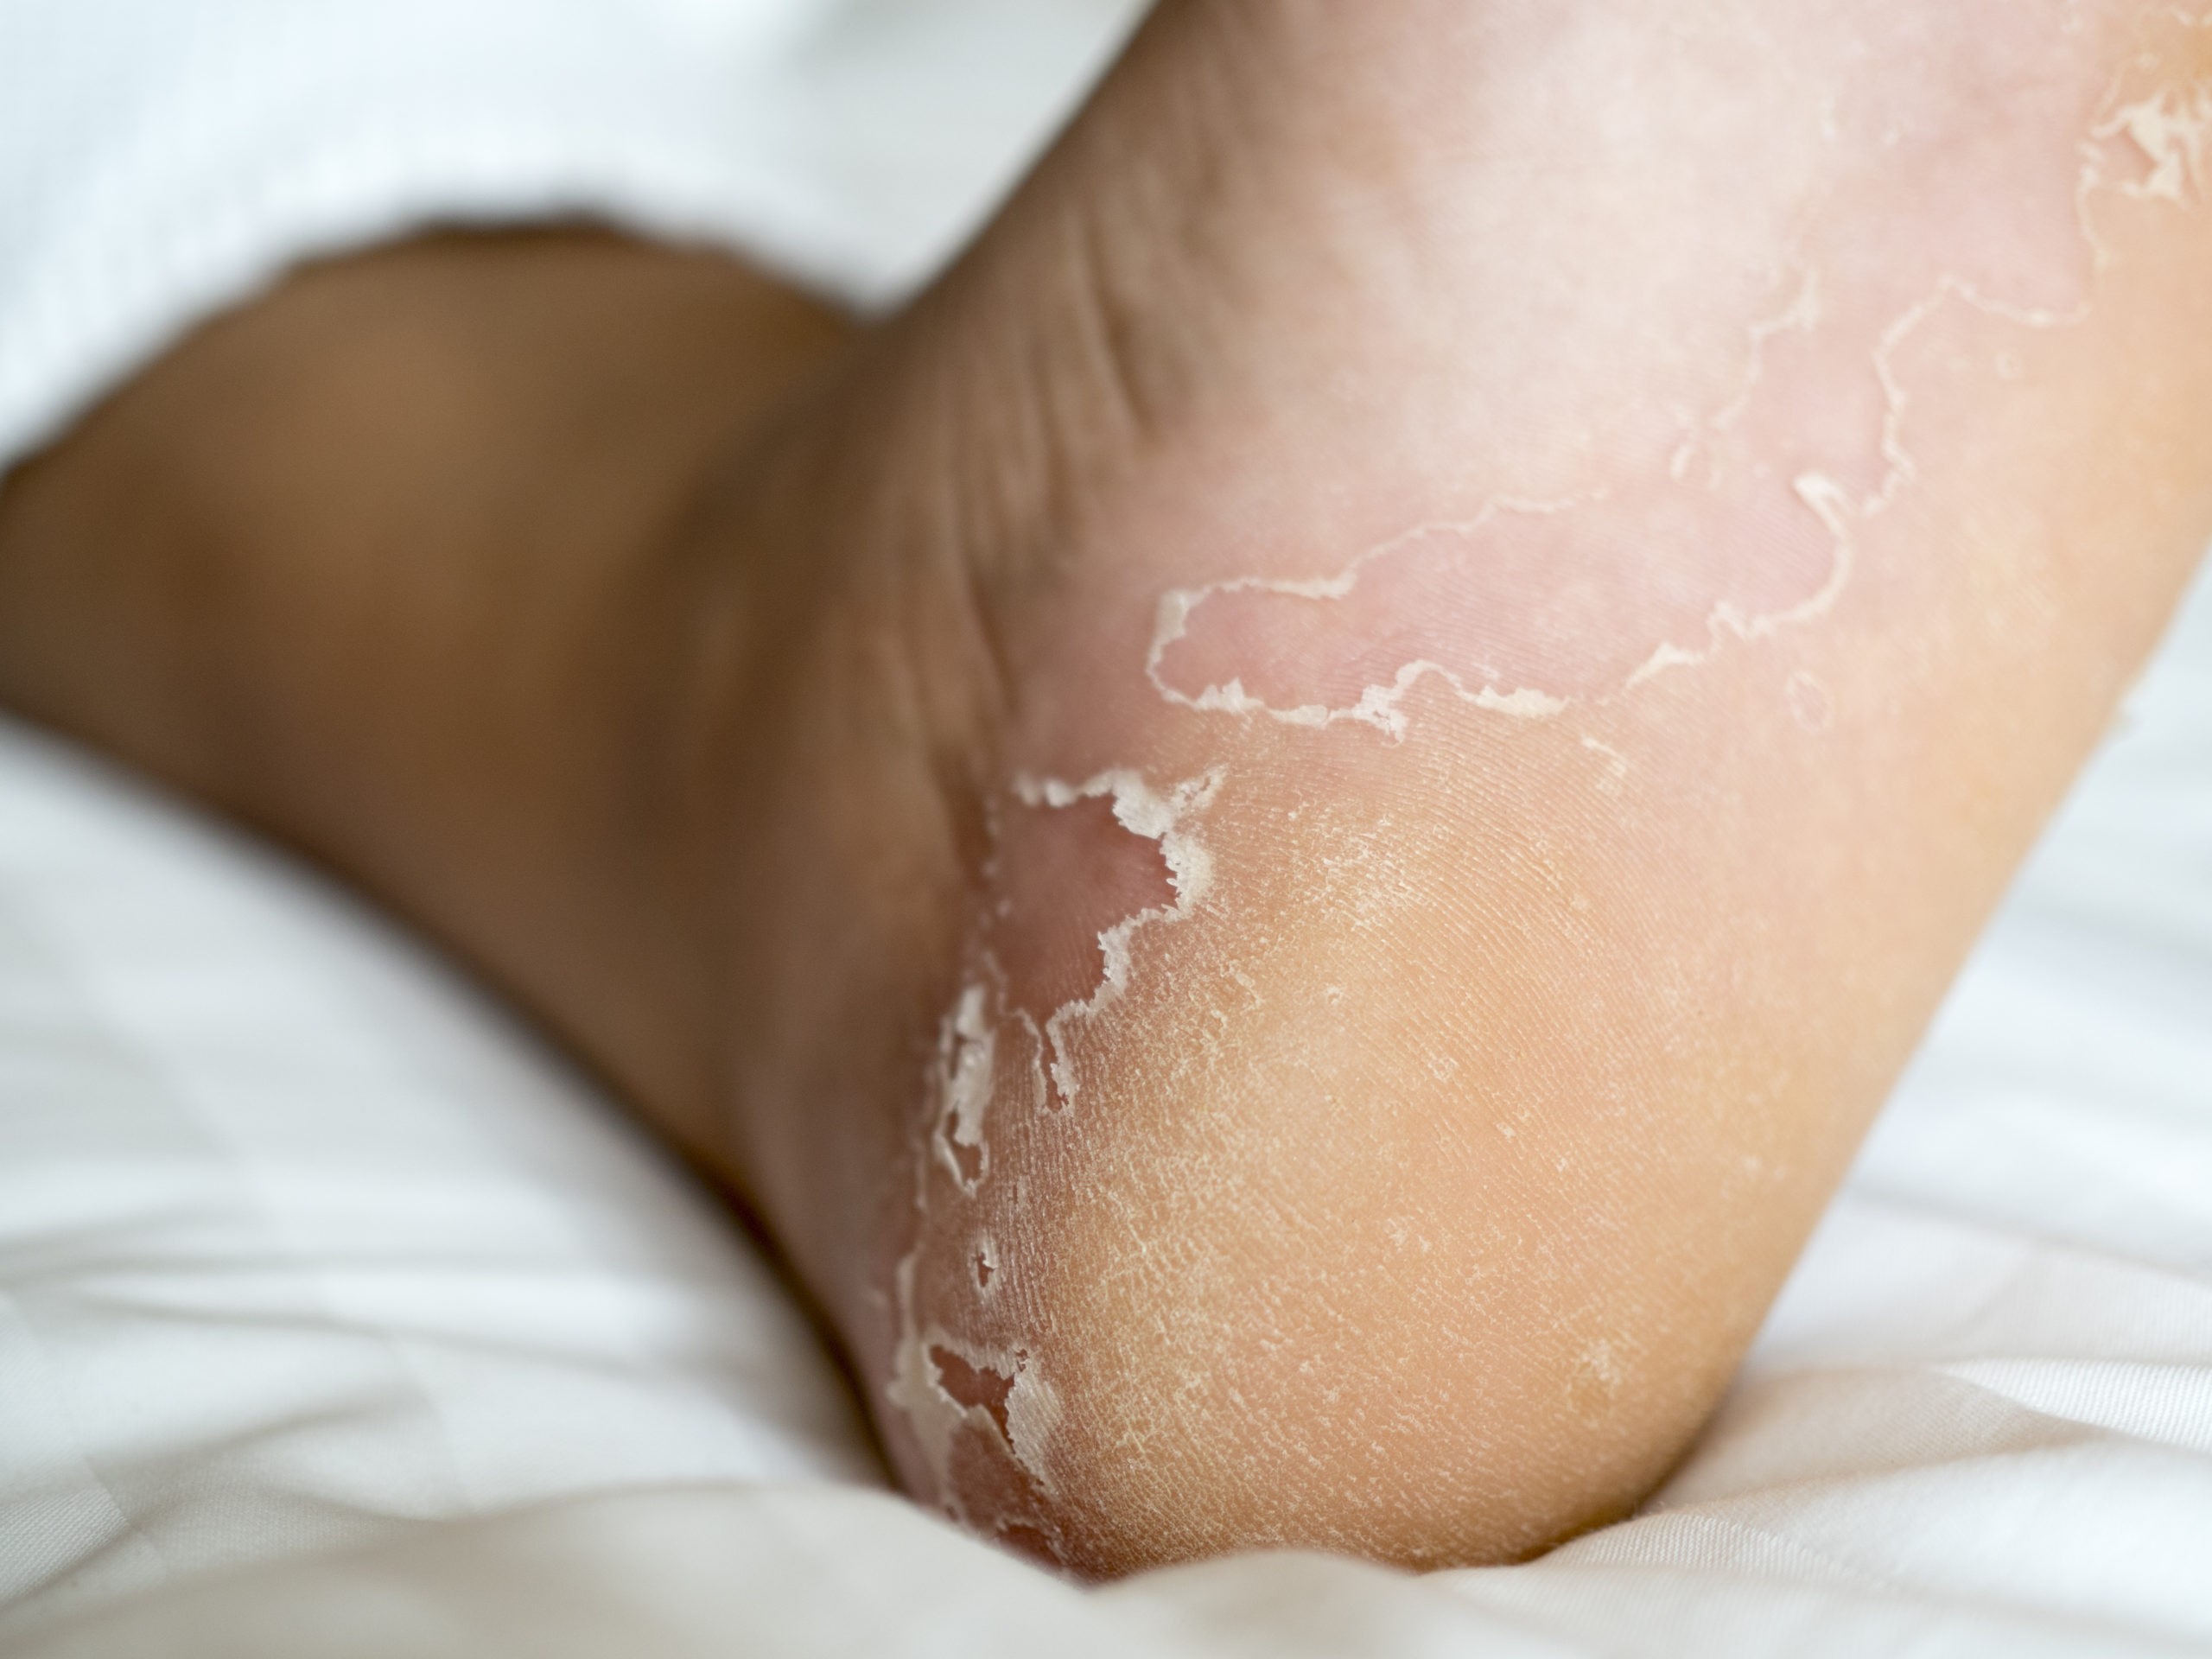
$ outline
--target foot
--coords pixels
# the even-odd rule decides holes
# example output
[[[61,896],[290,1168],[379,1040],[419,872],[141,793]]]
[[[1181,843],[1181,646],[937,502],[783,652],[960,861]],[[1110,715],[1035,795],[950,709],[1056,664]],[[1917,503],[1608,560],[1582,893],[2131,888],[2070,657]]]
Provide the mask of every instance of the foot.
[[[1680,20],[1622,7],[1169,8],[988,239],[847,375],[817,432],[862,499],[822,523],[805,568],[845,557],[843,584],[752,696],[735,918],[737,1161],[838,1320],[901,1477],[966,1522],[1090,1574],[1262,1544],[1329,1547],[1420,1566],[1520,1556],[1628,1509],[1695,1433],[2012,864],[2098,728],[2207,533],[2212,29],[2139,4],[1946,11],[1873,2]]]
[[[1417,1566],[1510,1559],[1621,1512],[1654,1485],[1696,1430],[2006,874],[2101,727],[2212,525],[2211,28],[2149,0],[1930,9],[1892,0],[1652,19],[1635,7],[1421,4],[1167,6],[1004,217],[951,276],[762,427],[760,401],[704,394],[679,467],[536,579],[519,646],[511,581],[456,595],[443,552],[378,616],[327,604],[355,668],[270,621],[199,647],[226,679],[314,687],[317,720],[197,761],[217,715],[147,690],[132,708],[18,655],[10,693],[309,843],[454,938],[747,1195],[837,1332],[908,1487],[987,1535],[1092,1576],[1256,1544],[1325,1547]],[[0,520],[0,601],[57,639],[98,626],[99,593],[55,599]],[[608,454],[601,400],[529,397],[582,454]],[[709,387],[683,329],[609,359]],[[452,644],[417,676],[364,673],[371,641]]]
[[[740,1163],[838,1319],[902,1478],[963,1521],[1090,1573],[1263,1543],[1324,1546],[1417,1565],[1519,1556],[1629,1508],[1687,1446],[2018,853],[2099,726],[2207,531],[2212,29],[2135,4],[1947,11],[1878,3],[1658,21],[1626,7],[1169,8],[985,244],[852,371],[825,429],[866,500],[827,523],[852,585],[775,671],[779,755],[738,775],[804,779],[744,816],[734,1115]],[[800,970],[827,915],[848,928],[827,979]]]

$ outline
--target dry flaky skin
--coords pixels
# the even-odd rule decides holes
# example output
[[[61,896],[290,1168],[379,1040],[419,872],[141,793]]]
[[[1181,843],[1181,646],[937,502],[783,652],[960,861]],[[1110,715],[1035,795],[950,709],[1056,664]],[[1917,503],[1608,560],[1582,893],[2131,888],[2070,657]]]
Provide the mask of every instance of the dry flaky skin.
[[[2051,618],[2094,572],[2096,537],[2188,536],[2202,493],[2161,436],[2212,412],[2212,365],[2139,320],[2193,314],[2164,286],[2202,271],[2212,160],[2212,21],[2183,7],[2046,3],[2006,9],[1849,5],[1556,28],[1483,88],[1482,149],[1508,161],[1452,198],[1465,296],[1413,340],[1370,330],[1345,374],[1392,386],[1391,446],[1320,429],[1331,467],[1382,486],[1322,498],[1242,459],[1313,448],[1314,423],[1255,404],[1191,416],[1205,500],[1165,489],[1100,533],[1147,542],[1157,609],[1112,672],[1130,683],[1024,733],[994,822],[1109,799],[1122,832],[1158,845],[1169,887],[1099,932],[1091,979],[1048,1009],[1012,985],[994,941],[1052,898],[1018,878],[1036,842],[1000,835],[911,1144],[914,1209],[899,1233],[886,1421],[904,1472],[954,1516],[1050,1560],[1096,1573],[1249,1543],[1322,1544],[1424,1565],[1522,1554],[1619,1510],[1657,1479],[1708,1407],[2004,873],[1981,849],[2024,840],[2044,802],[2008,783],[2005,728],[2040,721],[2056,747],[2085,744],[2154,610],[2138,605],[2106,640],[2069,645]],[[1999,708],[1966,689],[1993,673],[2018,683]],[[1635,84],[1632,111],[1590,89]]]

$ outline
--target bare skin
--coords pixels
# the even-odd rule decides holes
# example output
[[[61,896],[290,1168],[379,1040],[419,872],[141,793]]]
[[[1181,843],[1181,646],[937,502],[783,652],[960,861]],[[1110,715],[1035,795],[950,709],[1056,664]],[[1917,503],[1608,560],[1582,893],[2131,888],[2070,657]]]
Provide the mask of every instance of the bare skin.
[[[727,264],[581,235],[425,243],[308,273],[184,345],[10,481],[0,500],[0,694],[327,859],[470,957],[753,1205],[837,1330],[902,1479],[979,1530],[1090,1576],[1253,1545],[1310,1544],[1421,1566],[1522,1556],[1632,1505],[1694,1433],[1988,909],[2152,642],[2212,524],[2212,22],[2144,2],[1707,8],[1693,23],[1627,4],[1353,6],[1170,3],[981,245],[906,313],[864,335]]]

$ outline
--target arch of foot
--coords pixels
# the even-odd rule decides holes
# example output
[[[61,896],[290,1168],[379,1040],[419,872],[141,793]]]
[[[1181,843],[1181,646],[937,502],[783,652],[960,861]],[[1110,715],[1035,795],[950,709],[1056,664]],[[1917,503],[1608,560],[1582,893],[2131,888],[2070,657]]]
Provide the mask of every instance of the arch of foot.
[[[1420,1114],[1378,1115],[1363,1175],[1322,1133],[1312,1141],[1347,1207],[1381,1219],[1343,1254],[1303,1244],[1260,1269],[1175,1255],[1173,1217],[1241,1206],[1251,1227],[1275,1224],[1252,1172],[1285,1155],[1241,1138],[1234,1113],[1132,1152],[1102,1124],[1116,1092],[1141,1076],[1154,1119],[1236,1094],[1288,1035],[1319,1114],[1331,1111],[1331,1044],[1385,1045],[1443,1090],[1481,1084],[1389,991],[1395,967],[1361,950],[1395,913],[1437,901],[1408,872],[1467,857],[1525,862],[1530,900],[1571,912],[1573,885],[1519,846],[1280,782],[1303,744],[1357,741],[1408,770],[1443,765],[1422,735],[1550,725],[1579,743],[1596,794],[1620,798],[1637,761],[1605,715],[1718,658],[1766,651],[1781,709],[1808,741],[1836,724],[1836,696],[1789,648],[1883,577],[1864,554],[1874,526],[1920,486],[1916,400],[1938,379],[2017,380],[2039,339],[2088,322],[2112,262],[2115,217],[2201,213],[2212,182],[2212,14],[2149,3],[2115,22],[2109,9],[2041,0],[2001,60],[1966,17],[1919,8],[1835,8],[1792,104],[1806,125],[1775,141],[1838,158],[1781,245],[1723,394],[1696,401],[1694,376],[1651,400],[1685,411],[1577,487],[1538,497],[1493,492],[1468,516],[1416,525],[1306,574],[1233,576],[1166,593],[1141,677],[1218,757],[1179,776],[1118,768],[1077,779],[1015,776],[995,803],[983,902],[915,1118],[912,1230],[893,1285],[896,1351],[881,1398],[908,1479],[959,1519],[1045,1559],[1091,1573],[1197,1552],[1224,1535],[1182,1522],[1172,1497],[1134,1476],[1098,1497],[1101,1456],[1171,1465],[1206,1437],[1236,1436],[1255,1392],[1302,1373],[1302,1398],[1336,1414],[1335,1443],[1426,1458],[1450,1479],[1479,1483],[1487,1448],[1447,1379],[1426,1394],[1376,1357],[1330,1349],[1329,1310],[1372,1279],[1425,1320],[1433,1353],[1484,1367],[1510,1393],[1511,1359],[1484,1349],[1490,1255],[1541,1264],[1549,1244],[1477,1218],[1449,1245],[1416,1198],[1396,1209],[1389,1170],[1473,1156],[1464,1122],[1422,1145]],[[1092,1227],[1116,1230],[1143,1282],[1211,1283],[1211,1294],[1128,1314],[1129,1351],[1101,1357],[1070,1324],[1065,1218],[1076,1192]],[[1586,1433],[1577,1456],[1633,1484],[1659,1472],[1605,1427],[1640,1356],[1634,1330],[1566,1319],[1548,1374],[1568,1383],[1545,1411]],[[1253,1456],[1249,1515],[1276,1513],[1275,1538],[1400,1554],[1405,1497],[1372,1471],[1337,1483],[1352,1520],[1286,1517],[1268,1473],[1317,1455],[1274,1422]],[[1474,1116],[1492,1148],[1544,1139],[1525,1089],[1512,1111]],[[1963,143],[1944,112],[1998,100],[2013,124],[1993,143]],[[2084,85],[2075,35],[2108,29],[2110,79]],[[1225,1305],[1257,1332],[1243,1357],[1220,1348]],[[1677,1378],[1685,1411],[1719,1385],[1701,1373]],[[1243,825],[1233,849],[1210,837],[1211,818],[1234,810]],[[1589,1072],[1562,1086],[1628,1092],[1630,1081]],[[1775,1175],[1757,1148],[1742,1154],[1747,1185]],[[2002,83],[1961,96],[1961,74]]]

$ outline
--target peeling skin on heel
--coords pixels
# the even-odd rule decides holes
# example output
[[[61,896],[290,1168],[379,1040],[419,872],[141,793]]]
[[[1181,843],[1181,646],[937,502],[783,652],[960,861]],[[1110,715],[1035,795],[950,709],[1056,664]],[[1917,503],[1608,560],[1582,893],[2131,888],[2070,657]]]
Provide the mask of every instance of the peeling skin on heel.
[[[1063,1137],[1081,1133],[1082,1067],[1087,1037],[1128,993],[1145,930],[1182,923],[1198,912],[1213,880],[1213,864],[1198,830],[1224,779],[1217,770],[1160,789],[1131,769],[1109,769],[1078,782],[1020,775],[990,816],[994,846],[982,875],[990,897],[970,948],[968,979],[943,1019],[925,1097],[923,1156],[916,1160],[915,1240],[893,1274],[897,1342],[886,1397],[907,1426],[935,1497],[949,1515],[1043,1560],[1062,1560],[1049,1505],[1057,1492],[1050,1452],[1062,1406],[1024,1320],[1022,1256],[1004,1241],[1024,1239],[1022,1189],[1002,1168],[1009,1147],[1018,1167],[1034,1168]]]
[[[1060,1399],[1023,1349],[977,1344],[917,1314],[918,1249],[900,1262],[896,1275],[897,1312],[902,1330],[885,1397],[901,1413],[923,1457],[941,1507],[953,1518],[983,1530],[1018,1522],[1049,1540],[1053,1531],[1042,1506],[1056,1495],[1046,1449],[1061,1411]],[[956,1465],[964,1461],[995,1472],[996,1478],[957,1479]]]
[[[1014,793],[1025,804],[1061,814],[1091,802],[1110,801],[1113,819],[1128,836],[1155,843],[1165,869],[1166,891],[1145,907],[1124,915],[1095,936],[1100,959],[1097,977],[1085,995],[1060,1001],[1044,1023],[1052,1090],[1059,1104],[1072,1106],[1081,1085],[1072,1047],[1077,1029],[1103,1017],[1122,996],[1129,982],[1132,939],[1141,928],[1185,919],[1204,896],[1213,878],[1211,856],[1182,826],[1186,817],[1209,805],[1221,779],[1217,771],[1179,785],[1164,796],[1154,792],[1136,772],[1115,769],[1073,786],[1057,779],[1017,779]]]
[[[991,878],[996,892],[984,942],[1004,982],[1006,1001],[1045,1030],[1061,1007],[1089,1001],[1117,968],[1116,930],[1140,918],[1168,912],[1179,899],[1175,878],[1159,836],[1143,834],[1123,821],[1123,804],[1103,784],[1089,792],[1021,778],[996,816]]]
[[[1923,211],[1866,236],[1802,230],[1782,260],[1771,310],[1748,325],[1737,385],[1652,453],[1618,456],[1605,486],[1562,501],[1495,498],[1466,519],[1414,526],[1329,574],[1286,578],[1245,576],[1167,592],[1160,601],[1145,671],[1166,702],[1199,713],[1310,728],[1366,727],[1393,743],[1408,737],[1421,690],[1495,717],[1537,721],[1624,698],[1662,675],[1815,624],[1835,610],[1858,573],[1859,531],[1916,482],[1909,359],[1954,317],[1995,320],[2027,335],[2084,323],[2107,251],[2095,229],[2100,199],[2110,194],[2194,211],[2204,202],[2212,167],[2212,81],[2173,78],[2208,20],[2179,9],[2147,14],[2128,66],[2099,101],[2082,99],[2031,59],[2015,66],[2031,107],[2005,145],[1938,144],[1915,102],[1924,63],[1853,99],[1828,99],[1823,137],[1889,159],[1861,190],[1868,200],[1917,200]],[[1826,730],[1834,709],[1789,680],[1790,709],[1808,730]],[[2002,349],[1989,365],[1993,379],[2020,378],[2020,353]],[[2060,53],[2067,21],[2044,46]],[[1914,63],[1900,47],[1882,60]]]
[[[944,1046],[942,1103],[933,1136],[936,1152],[943,1165],[963,1190],[972,1192],[988,1172],[988,1154],[983,1138],[983,1122],[993,1086],[996,1046],[995,1034],[985,1019],[985,992],[980,985],[967,988],[949,1021]]]
[[[2187,206],[2203,203],[2212,193],[2212,81],[2199,79],[2189,84],[2157,86],[2149,90],[2123,84],[2107,101],[2107,110],[2092,131],[2092,141],[2108,147],[2102,159],[2110,176],[2098,179],[2133,200]],[[2177,10],[2168,16],[2170,28],[2183,34],[2212,34],[2212,16],[2192,16]],[[2135,65],[2138,73],[2158,71],[2161,55],[2151,46]],[[2116,143],[2126,147],[2121,156],[2112,158],[2108,149]]]
[[[1700,334],[1700,352],[1737,355],[1650,423],[1618,423],[1637,442],[1594,456],[1604,487],[1501,469],[1449,519],[1165,594],[1142,671],[1160,699],[1199,721],[1274,722],[1330,741],[1402,745],[1433,721],[1553,722],[1595,792],[1632,797],[1645,764],[1620,718],[1582,717],[1680,683],[1727,652],[1773,652],[1777,715],[1816,743],[1849,715],[1847,681],[1798,661],[1792,643],[1836,622],[1883,550],[1867,527],[1921,486],[1937,346],[1970,337],[1993,383],[2029,378],[2039,335],[2085,322],[2113,254],[2099,232],[2117,203],[2137,213],[2201,211],[2212,156],[2212,82],[2174,74],[2177,44],[2208,20],[2159,11],[2113,86],[2082,98],[2051,77],[2049,142],[2038,136],[2028,178],[2000,143],[1952,156],[1915,124],[1915,78],[1940,73],[1910,41],[1888,45],[1899,74],[1864,96],[1808,112],[1825,142],[1881,157],[1842,230],[1800,225],[1731,296],[1726,334]],[[1101,1168],[1078,1154],[1112,1123],[1111,1065],[1132,1052],[1170,928],[1239,926],[1240,879],[1218,875],[1205,831],[1224,777],[1218,769],[1170,784],[1119,767],[1069,779],[1023,774],[992,804],[980,908],[912,1119],[912,1228],[893,1271],[887,1434],[912,1486],[956,1519],[1039,1560],[1081,1563],[1084,1542],[1061,1528],[1081,1490],[1067,1451],[1095,1408],[1065,1347],[1034,1194]],[[1350,851],[1325,871],[1346,905],[1414,903],[1387,867],[1409,826],[1382,817],[1349,826]],[[1637,1370],[1625,1341],[1607,1337],[1581,1351],[1567,1391],[1575,1411],[1602,1418]],[[1491,1127],[1516,1156],[1541,1139],[1528,1112]],[[1385,1226],[1393,1249],[1415,1256],[1430,1243],[1413,1218]],[[1440,1088],[1465,1087],[1457,1059],[1440,1048],[1427,1068]],[[1225,993],[1211,1015],[1229,1033],[1243,1006]],[[1221,962],[1215,979],[1260,995],[1237,963]],[[1926,205],[1896,225],[1872,209],[1897,200]],[[1330,1009],[1366,993],[1329,985],[1319,999]]]

